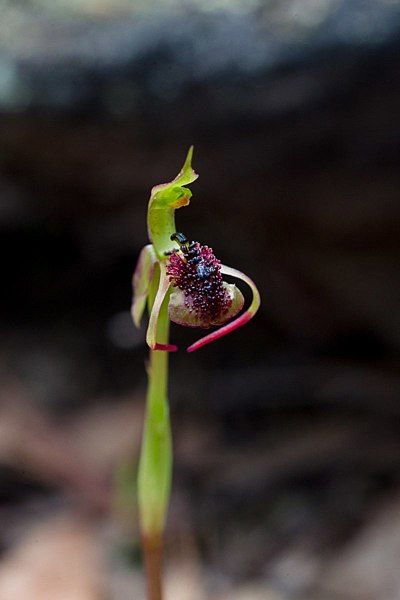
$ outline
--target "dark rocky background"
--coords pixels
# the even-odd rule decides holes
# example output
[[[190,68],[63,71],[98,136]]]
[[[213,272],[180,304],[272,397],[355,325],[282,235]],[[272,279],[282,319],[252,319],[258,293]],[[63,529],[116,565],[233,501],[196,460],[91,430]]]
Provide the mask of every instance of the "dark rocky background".
[[[1,417],[0,469],[3,473],[0,494],[1,537],[0,598],[44,600],[49,581],[40,570],[50,555],[64,557],[48,571],[59,574],[60,589],[53,588],[49,598],[131,598],[134,583],[140,599],[140,568],[124,568],[114,551],[129,534],[132,516],[122,517],[123,509],[110,511],[114,470],[124,457],[135,456],[140,434],[145,383],[143,332],[135,332],[129,318],[131,276],[139,250],[146,242],[145,213],[150,187],[175,175],[190,144],[195,146],[194,166],[199,175],[190,207],[176,214],[181,231],[212,246],[222,261],[249,273],[259,285],[264,305],[253,324],[190,357],[182,352],[172,358],[171,399],[176,449],[175,495],[170,522],[169,580],[171,599],[396,600],[399,596],[400,472],[399,279],[400,4],[393,0],[289,0],[144,3],[124,1],[0,1],[0,238],[3,272],[0,351]],[[46,558],[35,557],[39,569],[20,569],[30,558],[39,535]],[[73,554],[87,561],[88,582],[64,558]],[[194,332],[173,328],[172,336],[183,348],[195,338]],[[108,549],[107,559],[93,556],[99,545]]]

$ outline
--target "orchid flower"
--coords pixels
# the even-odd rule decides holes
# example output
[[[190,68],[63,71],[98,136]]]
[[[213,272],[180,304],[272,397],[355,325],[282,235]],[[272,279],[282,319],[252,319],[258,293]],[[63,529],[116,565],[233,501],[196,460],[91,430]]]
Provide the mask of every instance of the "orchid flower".
[[[185,235],[176,231],[175,220],[175,210],[189,204],[192,194],[187,187],[198,178],[191,165],[193,148],[190,148],[182,169],[173,181],[156,186],[152,189],[149,203],[147,220],[150,243],[142,249],[133,277],[133,292],[132,315],[135,325],[139,327],[147,304],[149,317],[146,339],[150,352],[145,423],[138,472],[138,503],[141,534],[146,570],[148,600],[162,600],[161,569],[163,535],[170,494],[172,471],[172,446],[167,393],[168,383],[168,354],[177,350],[176,346],[169,343],[169,321],[188,327],[207,329],[214,326],[218,328],[190,345],[186,351],[192,352],[232,332],[246,323],[254,316],[260,306],[260,297],[257,288],[251,279],[236,269],[223,265],[215,256],[212,249],[195,241],[189,241]],[[253,294],[249,308],[239,315],[244,303],[243,295],[235,285],[224,281],[223,274],[248,284]]]
[[[156,186],[152,189],[148,210],[148,233],[152,243],[144,247],[140,255],[133,281],[134,297],[132,307],[132,313],[135,324],[139,327],[157,264],[159,272],[157,293],[150,314],[146,338],[147,343],[152,350],[177,351],[176,345],[160,343],[156,335],[161,306],[168,297],[168,311],[170,320],[180,325],[207,329],[213,326],[222,326],[217,330],[203,337],[188,347],[187,351],[192,352],[224,336],[245,324],[254,316],[260,305],[259,292],[251,279],[236,269],[223,265],[215,256],[212,249],[197,242],[191,242],[181,233],[176,233],[175,220],[175,210],[188,205],[192,194],[186,186],[194,182],[198,176],[191,167],[193,148],[190,148],[182,170],[173,181]],[[238,318],[226,324],[243,309],[244,300],[240,291],[235,285],[224,282],[221,275],[227,275],[244,282],[250,287],[253,297],[249,308]]]

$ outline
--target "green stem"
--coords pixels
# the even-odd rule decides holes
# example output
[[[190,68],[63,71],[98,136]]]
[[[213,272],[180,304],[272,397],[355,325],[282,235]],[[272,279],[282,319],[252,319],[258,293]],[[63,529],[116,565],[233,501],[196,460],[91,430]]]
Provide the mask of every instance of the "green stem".
[[[172,470],[172,449],[168,399],[168,351],[150,351],[150,362],[148,370],[148,388],[146,402],[146,412],[138,475],[138,494],[139,514],[146,571],[148,594],[148,600],[162,600],[161,581],[162,541],[170,494]],[[168,305],[169,295],[167,294],[160,311],[157,329],[157,341],[167,345],[169,336],[169,328]],[[158,285],[159,269],[152,281],[149,297],[149,310],[151,310]]]

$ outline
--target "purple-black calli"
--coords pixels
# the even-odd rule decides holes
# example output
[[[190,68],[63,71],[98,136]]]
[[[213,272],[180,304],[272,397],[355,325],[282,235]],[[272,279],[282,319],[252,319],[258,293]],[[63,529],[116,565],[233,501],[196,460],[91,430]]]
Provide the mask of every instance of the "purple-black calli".
[[[180,249],[172,252],[167,263],[166,273],[172,286],[172,290],[169,307],[169,316],[172,321],[185,326],[206,328],[224,323],[238,313],[243,305],[243,297],[237,288],[233,288],[224,282],[221,273],[221,263],[215,256],[211,248],[207,246],[202,246],[197,242],[181,244]]]
[[[239,271],[223,266],[215,256],[211,248],[194,241],[189,243],[186,237],[179,232],[170,237],[179,244],[180,248],[172,251],[169,256],[166,267],[166,275],[171,285],[171,292],[169,302],[169,316],[172,321],[178,324],[190,327],[210,328],[212,326],[223,325],[238,314],[243,307],[244,301],[243,295],[237,287],[224,281],[222,275],[224,273],[244,281],[250,286],[253,292],[253,301],[249,309],[240,317],[190,346],[187,351],[191,352],[226,335],[249,321],[258,309],[259,301],[259,295],[252,281]]]

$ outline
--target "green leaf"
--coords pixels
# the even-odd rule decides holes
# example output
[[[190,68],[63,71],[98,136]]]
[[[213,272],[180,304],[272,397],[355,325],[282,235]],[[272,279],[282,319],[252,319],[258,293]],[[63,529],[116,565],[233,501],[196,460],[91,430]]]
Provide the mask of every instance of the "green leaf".
[[[165,260],[165,253],[171,251],[175,246],[169,237],[176,231],[174,214],[176,209],[189,204],[192,193],[186,186],[196,180],[198,176],[193,170],[192,165],[193,145],[189,150],[184,164],[181,170],[174,180],[168,183],[158,185],[152,188],[148,209],[148,232],[156,253],[159,260]]]

